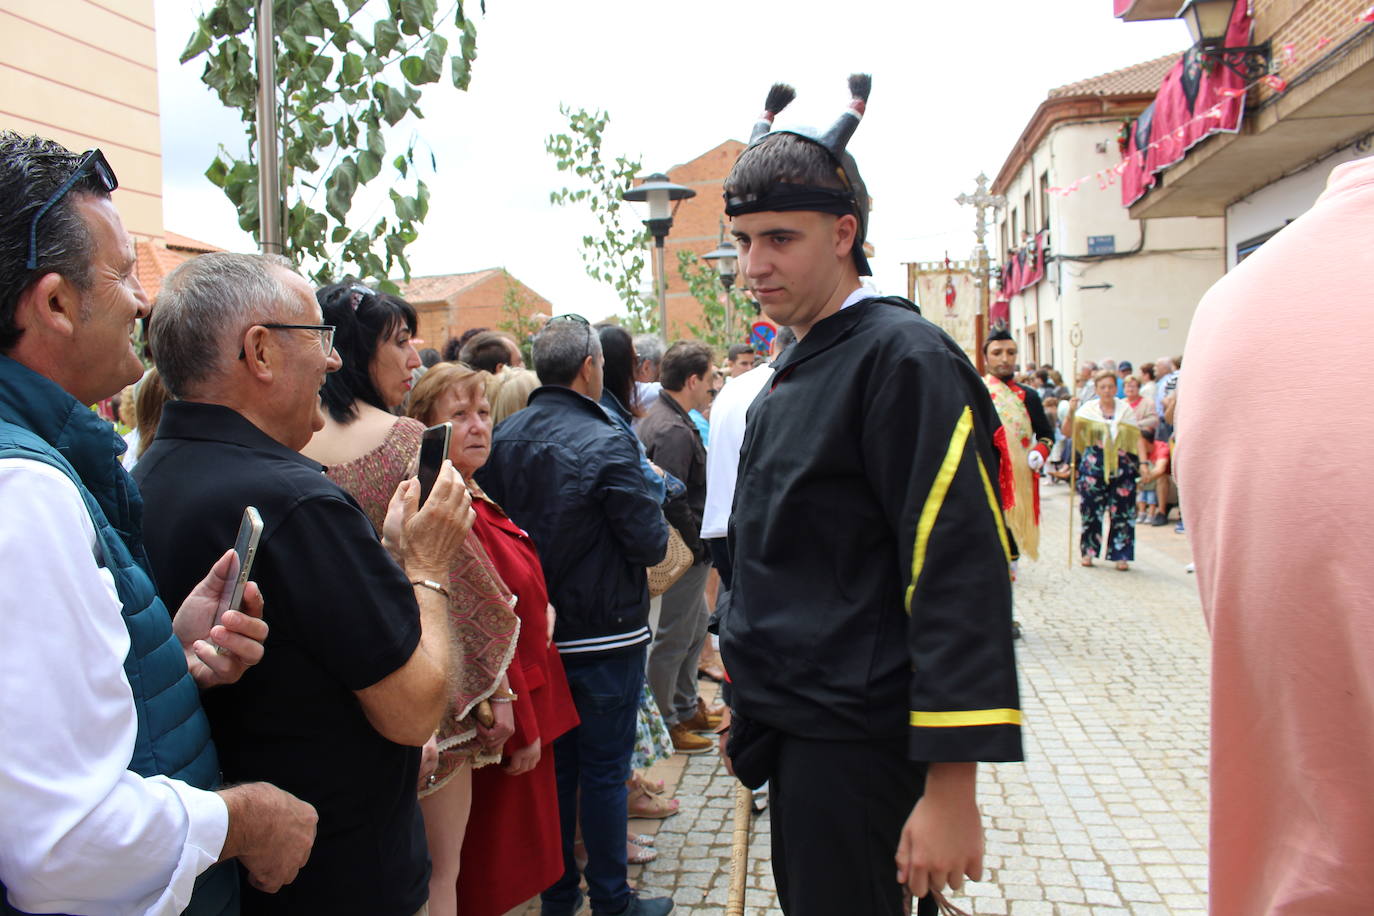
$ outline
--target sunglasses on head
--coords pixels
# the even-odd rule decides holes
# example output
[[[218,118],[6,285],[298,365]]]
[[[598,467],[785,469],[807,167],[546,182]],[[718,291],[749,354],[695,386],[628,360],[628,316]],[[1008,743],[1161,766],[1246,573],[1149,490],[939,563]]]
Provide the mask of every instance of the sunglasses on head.
[[[36,237],[39,222],[76,184],[88,171],[94,175],[106,192],[112,192],[118,188],[118,180],[109,164],[99,149],[93,149],[85,152],[72,173],[36,212],[29,226],[29,251],[25,269],[34,270],[38,268],[37,245]]]
[[[590,322],[584,317],[575,313],[567,313],[562,315],[554,316],[549,320],[548,324],[553,324],[554,322],[565,321],[573,322],[584,326],[587,330],[587,335],[586,346],[583,359],[584,360],[592,355],[592,330]]]

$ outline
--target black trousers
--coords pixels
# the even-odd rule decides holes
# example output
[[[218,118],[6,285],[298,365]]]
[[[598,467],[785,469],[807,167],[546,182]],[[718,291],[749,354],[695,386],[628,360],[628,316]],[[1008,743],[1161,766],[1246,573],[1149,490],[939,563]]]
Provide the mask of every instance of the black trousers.
[[[784,735],[769,790],[773,872],[782,910],[788,916],[905,916],[903,890],[896,880],[896,855],[901,829],[923,790],[925,767],[907,760],[905,740],[862,742],[823,741]],[[919,916],[938,913],[933,898],[927,897],[917,907]]]

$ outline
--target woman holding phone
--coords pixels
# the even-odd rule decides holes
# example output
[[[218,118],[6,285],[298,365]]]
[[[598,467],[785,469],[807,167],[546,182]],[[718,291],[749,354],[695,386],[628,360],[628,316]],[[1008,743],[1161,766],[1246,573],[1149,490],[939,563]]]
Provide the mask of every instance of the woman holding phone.
[[[515,730],[507,670],[514,655],[519,623],[511,606],[511,595],[475,538],[468,538],[450,573],[448,583],[454,660],[450,702],[436,737],[427,748],[427,767],[422,767],[421,804],[432,860],[429,911],[433,916],[456,914],[455,885],[472,796],[473,768],[501,760],[502,746]],[[381,534],[399,483],[414,476],[425,424],[394,414],[409,393],[420,359],[411,342],[417,326],[416,310],[402,299],[347,282],[324,287],[317,292],[325,322],[336,326],[334,344],[343,360],[343,368],[327,377],[321,395],[325,410],[325,425],[310,441],[302,453],[326,466],[326,474],[355,498]]]
[[[464,916],[500,916],[553,884],[564,871],[558,803],[552,752],[553,741],[579,723],[558,650],[552,645],[554,617],[540,560],[530,537],[473,483],[473,474],[489,460],[493,422],[486,389],[491,376],[463,365],[449,363],[435,366],[419,381],[407,407],[408,414],[428,424],[451,423],[453,427],[449,456],[468,484],[477,516],[471,533],[491,558],[500,576],[514,594],[521,625],[515,660],[509,670],[516,732],[508,744],[502,767],[483,768],[474,774],[470,827],[483,842],[464,843],[456,886]]]

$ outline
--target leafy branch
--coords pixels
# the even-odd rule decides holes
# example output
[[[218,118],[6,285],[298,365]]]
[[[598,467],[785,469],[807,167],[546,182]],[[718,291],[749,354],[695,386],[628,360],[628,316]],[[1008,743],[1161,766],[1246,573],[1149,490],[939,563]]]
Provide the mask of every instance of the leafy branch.
[[[655,299],[645,295],[643,274],[647,264],[645,254],[649,236],[647,230],[633,221],[621,194],[638,177],[643,167],[640,162],[621,155],[609,162],[603,157],[602,140],[610,115],[599,110],[591,112],[562,105],[559,110],[568,120],[568,132],[547,136],[544,149],[554,158],[559,171],[571,173],[577,187],[565,187],[550,193],[550,202],[559,206],[585,205],[600,225],[598,232],[583,236],[580,252],[587,275],[614,288],[628,316],[623,326],[633,334],[657,332],[659,324]]]
[[[458,0],[440,18],[436,0],[389,0],[367,30],[358,19],[370,0],[274,0],[275,62],[278,85],[281,183],[284,190],[283,240],[288,258],[316,263],[313,279],[321,283],[345,272],[378,280],[386,289],[396,288],[389,278],[398,270],[408,279],[411,267],[405,253],[428,214],[430,193],[416,168],[416,136],[401,150],[391,150],[383,132],[410,118],[422,118],[420,86],[439,82],[447,69],[454,88],[467,90],[476,53],[476,27]],[[246,129],[249,151],[242,159],[223,146],[205,174],[237,208],[240,226],[261,240],[256,149],[257,76],[253,45],[254,0],[220,0],[201,18],[180,58],[182,64],[204,55],[206,62],[201,78],[227,107],[238,109]],[[368,227],[349,222],[356,193],[382,174],[391,153],[390,212]],[[448,31],[456,38],[458,53],[450,55]],[[320,190],[325,193],[322,212],[314,204]]]
[[[728,291],[722,286],[717,271],[696,253],[680,249],[677,254],[679,274],[688,286],[690,294],[696,299],[701,308],[704,326],[688,323],[688,330],[694,338],[703,342],[722,354],[734,343],[746,341],[749,318],[753,313],[752,302],[740,291],[732,286]],[[726,303],[727,296],[732,306],[734,317],[734,334],[728,333]]]

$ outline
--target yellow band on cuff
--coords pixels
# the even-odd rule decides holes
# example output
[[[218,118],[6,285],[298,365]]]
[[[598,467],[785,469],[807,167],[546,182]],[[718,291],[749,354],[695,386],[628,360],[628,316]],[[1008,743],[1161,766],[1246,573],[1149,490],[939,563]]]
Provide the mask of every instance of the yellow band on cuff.
[[[910,726],[935,728],[946,727],[960,727],[998,725],[1020,725],[1022,720],[1021,711],[1017,709],[1003,708],[999,709],[930,712],[911,711],[910,716]]]

